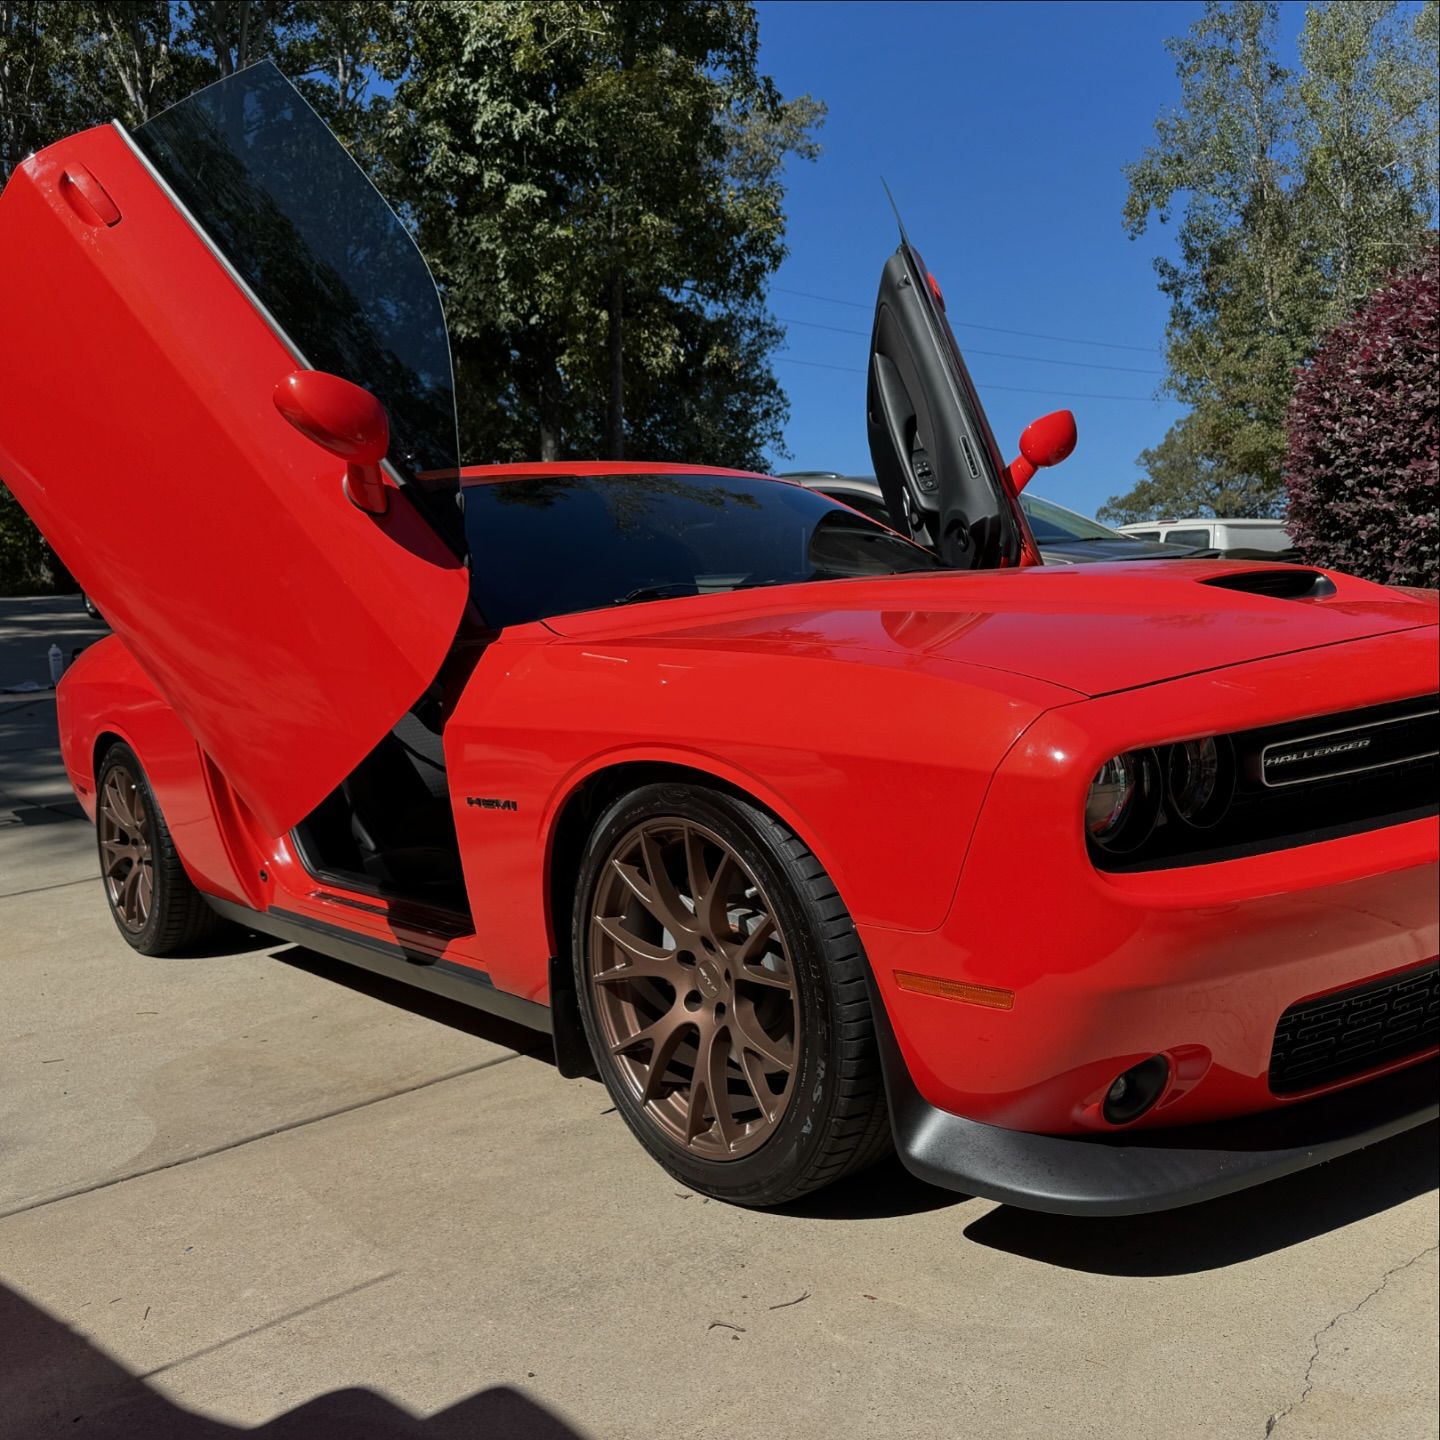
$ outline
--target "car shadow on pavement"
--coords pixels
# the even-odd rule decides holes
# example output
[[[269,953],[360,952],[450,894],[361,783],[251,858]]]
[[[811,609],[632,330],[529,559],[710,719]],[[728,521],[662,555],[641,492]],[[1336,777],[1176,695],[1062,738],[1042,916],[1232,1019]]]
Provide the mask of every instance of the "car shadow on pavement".
[[[553,1047],[548,1035],[479,1009],[369,971],[300,946],[289,946],[272,952],[271,958],[382,1002],[530,1057],[554,1063]],[[250,934],[248,942],[254,945],[273,943],[273,938]]]
[[[1295,1245],[1379,1213],[1436,1188],[1440,1154],[1440,1125],[1426,1124],[1324,1165],[1191,1207],[1142,1216],[1090,1218],[1048,1215],[1001,1205],[975,1219],[963,1230],[967,1240],[1018,1256],[1069,1269],[1108,1275],[1144,1277],[1190,1274],[1236,1264]]]
[[[225,1440],[242,1435],[267,1440],[491,1440],[588,1440],[537,1400],[508,1385],[490,1386],[428,1416],[416,1416],[377,1391],[359,1387],[338,1389],[313,1398],[256,1427],[228,1424],[178,1405],[69,1326],[14,1291],[0,1287],[0,1435],[36,1440],[64,1434],[115,1440]]]
[[[892,1218],[924,1213],[962,1204],[971,1197],[928,1184],[909,1173],[895,1154],[891,1153],[859,1173],[833,1183],[818,1191],[771,1211],[776,1216],[827,1220],[866,1220]]]

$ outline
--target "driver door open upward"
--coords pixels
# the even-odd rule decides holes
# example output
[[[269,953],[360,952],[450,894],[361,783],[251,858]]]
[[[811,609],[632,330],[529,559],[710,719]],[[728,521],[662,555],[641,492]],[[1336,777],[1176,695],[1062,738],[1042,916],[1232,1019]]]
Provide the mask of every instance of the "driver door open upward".
[[[32,156],[11,176],[0,203],[0,474],[196,739],[271,833],[283,834],[348,775],[438,674],[467,601],[467,572],[405,471],[455,466],[455,424],[448,347],[434,285],[409,235],[335,138],[270,64],[232,76],[171,109],[134,138],[115,125],[84,132]],[[297,432],[274,408],[275,385],[299,365],[333,370],[375,392],[390,413],[396,490],[384,515],[362,513],[344,497],[342,463]],[[354,243],[326,247],[338,214]],[[454,514],[453,501],[440,496],[436,517]]]

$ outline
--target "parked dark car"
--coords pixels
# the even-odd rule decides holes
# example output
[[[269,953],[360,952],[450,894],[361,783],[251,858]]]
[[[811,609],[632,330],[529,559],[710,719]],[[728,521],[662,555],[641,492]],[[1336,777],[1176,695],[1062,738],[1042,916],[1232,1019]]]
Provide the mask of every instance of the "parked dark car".
[[[1037,495],[1021,494],[1020,501],[1046,564],[1213,557],[1217,552],[1211,549],[1138,540]],[[897,526],[891,517],[878,482],[869,476],[846,476],[837,472],[797,471],[782,475],[843,503],[880,522],[904,530],[903,522]]]

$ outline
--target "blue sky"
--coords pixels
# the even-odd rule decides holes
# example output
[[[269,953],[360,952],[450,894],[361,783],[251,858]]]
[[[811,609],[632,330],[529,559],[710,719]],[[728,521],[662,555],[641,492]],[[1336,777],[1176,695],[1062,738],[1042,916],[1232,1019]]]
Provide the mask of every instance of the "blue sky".
[[[864,429],[864,378],[871,307],[883,262],[896,244],[896,230],[879,181],[882,173],[895,194],[912,240],[944,288],[949,314],[1007,459],[1025,423],[1048,410],[1067,406],[1076,413],[1080,442],[1070,461],[1032,481],[1033,490],[1086,513],[1135,482],[1137,453],[1158,441],[1182,409],[1173,401],[1152,399],[1161,379],[1166,304],[1156,285],[1151,260],[1171,243],[1166,229],[1131,242],[1121,228],[1125,165],[1149,143],[1157,113],[1178,98],[1178,83],[1163,40],[1188,28],[1202,6],[1188,3],[826,3],[760,0],[761,62],[787,96],[809,92],[829,105],[819,161],[789,165],[789,257],[773,281],[770,308],[788,325],[787,347],[776,368],[792,402],[784,467],[871,471]],[[1290,52],[1304,7],[1282,6],[1282,44]]]

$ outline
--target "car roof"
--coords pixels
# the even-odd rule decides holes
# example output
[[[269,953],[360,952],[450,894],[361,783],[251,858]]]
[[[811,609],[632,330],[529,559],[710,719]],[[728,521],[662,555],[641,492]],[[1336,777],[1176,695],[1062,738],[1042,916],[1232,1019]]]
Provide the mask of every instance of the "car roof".
[[[1166,518],[1137,522],[1131,522],[1114,528],[1125,530],[1146,527],[1177,525],[1206,526],[1216,524],[1262,526],[1283,528],[1286,522],[1280,519],[1268,518],[1216,516],[1212,517]]]
[[[573,476],[610,477],[637,474],[722,475],[774,480],[778,477],[731,467],[716,467],[660,461],[627,461],[574,461],[524,462],[462,467],[459,473],[462,484],[468,486],[519,479],[553,476]]]

